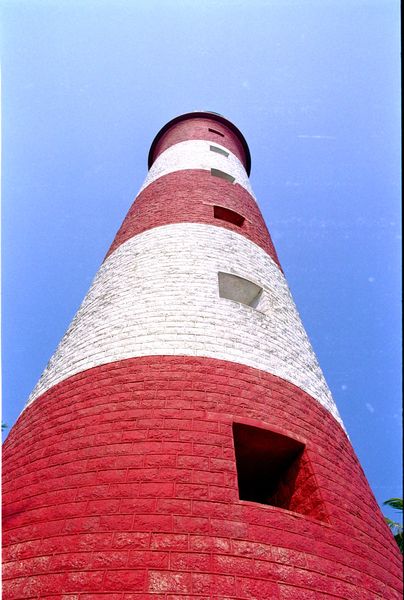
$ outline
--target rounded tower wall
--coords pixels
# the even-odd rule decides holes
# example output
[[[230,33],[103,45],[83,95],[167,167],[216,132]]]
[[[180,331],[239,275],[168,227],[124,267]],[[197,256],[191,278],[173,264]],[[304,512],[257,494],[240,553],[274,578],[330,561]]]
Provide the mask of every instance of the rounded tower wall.
[[[151,166],[145,181],[140,191],[144,189],[151,183],[155,181],[162,176],[174,172],[186,170],[205,170],[209,172],[214,176],[226,179],[225,174],[231,184],[238,184],[247,190],[254,199],[254,194],[252,190],[248,175],[243,164],[235,154],[226,151],[224,147],[209,142],[204,140],[185,140],[169,147],[162,153],[158,157]],[[211,149],[215,148],[224,149],[225,155]]]
[[[39,598],[94,600],[107,597],[114,600],[196,598],[202,600],[232,598],[240,600],[375,599],[391,600],[401,598],[401,557],[359,465],[298,314],[249,183],[250,154],[243,136],[225,117],[211,113],[188,113],[170,121],[156,136],[149,154],[150,172],[111,247],[83,303],[5,442],[3,477],[3,599],[8,600]]]
[[[108,362],[144,355],[184,355],[213,357],[249,365],[280,376],[306,390],[340,420],[338,413],[298,315],[283,274],[267,253],[244,237],[221,227],[192,223],[181,223],[154,228],[133,237],[117,248],[103,264],[88,294],[31,397],[32,401],[53,385],[77,372]],[[262,288],[260,303],[256,308],[239,301],[220,296],[220,277],[221,273],[231,274]]]
[[[123,222],[108,252],[107,257],[119,246],[132,237],[154,227],[176,223],[202,223],[225,228],[244,236],[259,246],[280,266],[277,254],[258,206],[248,191],[237,183],[229,186],[227,181],[211,176],[209,171],[200,169],[187,171],[175,171],[160,177],[140,192]]]
[[[220,115],[214,115],[207,113],[194,112],[183,115],[174,119],[164,126],[158,134],[152,144],[149,155],[149,169],[160,154],[173,145],[184,141],[203,140],[222,146],[234,154],[243,164],[249,174],[251,160],[248,147],[246,142],[240,131],[230,122]]]
[[[13,600],[70,593],[96,598],[98,594],[132,594],[151,599],[158,593],[171,600],[172,595],[186,594],[192,598],[227,597],[250,600],[320,597],[325,599],[382,598],[387,600],[400,598],[400,556],[343,429],[328,411],[297,387],[273,375],[243,365],[200,357],[146,356],[103,365],[82,372],[51,388],[23,412],[6,444],[4,468],[3,597]],[[296,470],[285,474],[277,506],[240,498],[237,463],[237,442],[234,427],[239,424],[273,434],[281,434],[305,446]],[[251,465],[257,461],[257,455],[250,455]]]

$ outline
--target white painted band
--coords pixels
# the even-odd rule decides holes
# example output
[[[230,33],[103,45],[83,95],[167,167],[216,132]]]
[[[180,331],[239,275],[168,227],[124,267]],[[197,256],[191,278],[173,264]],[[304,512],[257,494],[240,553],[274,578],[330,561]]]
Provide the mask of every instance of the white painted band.
[[[99,365],[133,357],[152,355],[181,355],[210,357],[247,365],[273,374],[291,382],[311,395],[341,422],[339,415],[301,322],[282,272],[266,252],[242,235],[223,228],[205,224],[181,223],[153,228],[130,239],[116,249],[102,265],[83,303],[29,399],[28,404],[52,386],[74,374]],[[264,289],[264,295],[259,310],[218,296],[218,271],[233,274],[252,281]]]
[[[240,160],[225,147],[213,142],[202,140],[191,140],[180,142],[171,146],[161,154],[157,158],[151,167],[139,193],[150,184],[160,177],[176,171],[194,169],[210,170],[212,168],[225,172],[235,178],[235,182],[245,188],[251,195],[255,199],[246,170]],[[228,158],[209,149],[211,145],[217,146],[229,153]]]

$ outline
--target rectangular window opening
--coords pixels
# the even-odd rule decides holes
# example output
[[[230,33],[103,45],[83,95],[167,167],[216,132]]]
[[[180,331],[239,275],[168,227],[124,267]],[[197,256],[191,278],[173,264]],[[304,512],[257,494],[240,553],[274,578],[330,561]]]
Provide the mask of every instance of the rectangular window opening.
[[[212,151],[222,155],[226,157],[230,156],[229,155],[229,152],[226,151],[221,148],[214,146],[210,145],[210,151]]]
[[[211,175],[224,179],[232,183],[235,181],[235,178],[229,174],[225,172],[218,169],[212,168],[211,169]]]
[[[303,443],[279,433],[239,423],[233,423],[233,433],[239,492],[239,499],[285,509],[324,521],[328,521],[328,517]]]
[[[244,304],[253,308],[257,308],[258,305],[263,292],[261,287],[250,281],[230,273],[218,272],[219,294],[220,297],[232,300]]]
[[[210,128],[208,128],[209,132],[215,133],[216,134],[222,137],[224,137],[226,136],[222,133],[214,129]]]
[[[218,205],[214,205],[214,218],[229,222],[239,227],[243,225],[245,218],[238,213],[232,210]]]

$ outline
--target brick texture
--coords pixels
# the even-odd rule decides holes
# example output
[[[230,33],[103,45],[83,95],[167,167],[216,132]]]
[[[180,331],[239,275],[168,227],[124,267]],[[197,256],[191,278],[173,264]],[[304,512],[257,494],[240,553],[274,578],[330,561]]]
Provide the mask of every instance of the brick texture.
[[[213,119],[207,118],[195,118],[177,123],[166,132],[159,140],[154,151],[153,162],[157,159],[159,155],[172,146],[184,141],[195,140],[205,140],[225,147],[237,157],[246,166],[245,157],[242,145],[235,134],[227,127],[223,124]],[[212,128],[215,132],[210,131]]]
[[[41,598],[68,600],[238,600],[401,599],[400,555],[355,456],[292,299],[248,179],[249,157],[242,135],[211,115],[204,118],[186,116],[159,133],[152,147],[151,170],[79,310],[4,445],[3,494],[3,599],[10,600]],[[255,427],[266,429],[261,438],[268,444],[258,450],[236,441],[240,473],[256,457],[258,472],[276,478],[283,457],[282,477],[270,487],[252,484],[240,501],[233,431],[245,431]],[[262,288],[256,308],[219,295],[218,272],[244,278]],[[236,211],[245,218],[242,227],[214,218],[213,205]],[[254,489],[271,505],[254,502]],[[288,461],[285,452],[300,451]],[[211,143],[226,152],[211,151]],[[268,470],[268,455],[276,462]],[[234,182],[220,178],[226,172]]]
[[[339,420],[338,412],[301,322],[282,271],[265,251],[245,237],[227,228],[198,223],[177,223],[154,228],[138,234],[119,246],[102,265],[91,288],[31,396],[30,402],[55,384],[77,372],[105,363],[145,355],[188,355],[207,356],[244,364],[267,371],[292,382],[311,394]],[[218,295],[218,272],[232,273],[257,283],[264,289],[258,310]]]
[[[120,245],[135,235],[154,227],[175,223],[187,222],[204,223],[226,228],[246,237],[266,251],[279,266],[279,261],[267,228],[257,205],[248,192],[242,187],[217,178],[213,178],[209,172],[202,170],[188,170],[174,172],[159,178],[144,189],[139,195],[129,211],[108,252],[107,257]],[[224,220],[215,218],[213,209],[215,205],[231,209],[246,218],[241,227]]]
[[[171,146],[161,154],[152,165],[140,190],[141,191],[161,176],[174,172],[195,169],[206,170],[210,172],[213,168],[234,178],[235,183],[246,189],[254,199],[254,194],[246,171],[243,165],[237,157],[229,152],[227,157],[211,150],[209,142],[201,140],[187,140]],[[223,150],[228,151],[226,147],[222,146]],[[216,179],[219,177],[211,176]]]
[[[230,362],[199,357],[155,356],[115,362],[82,372],[53,387],[23,412],[4,444],[3,599],[41,598],[130,600],[144,598],[167,600],[192,598],[219,599],[400,599],[400,556],[343,429],[325,408],[296,386],[266,372]],[[306,496],[310,485],[316,498],[304,515],[296,511],[296,501],[290,510],[239,500],[232,430],[233,421],[270,429],[306,443],[305,460],[310,462],[310,482],[302,470]]]

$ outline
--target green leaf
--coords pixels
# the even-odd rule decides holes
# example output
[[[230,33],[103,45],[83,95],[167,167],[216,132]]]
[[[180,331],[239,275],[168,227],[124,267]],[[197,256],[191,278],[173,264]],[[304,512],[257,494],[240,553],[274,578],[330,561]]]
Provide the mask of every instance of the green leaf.
[[[391,530],[398,545],[402,554],[403,552],[403,528],[402,524],[391,519],[385,516],[385,521]],[[403,498],[390,498],[382,504],[387,505],[397,510],[402,511],[403,509]]]
[[[397,510],[403,510],[403,499],[401,498],[391,498],[382,503],[385,505],[391,506],[391,507],[396,509]]]
[[[400,549],[401,553],[403,553],[403,533],[401,530],[401,532],[396,534],[394,537]]]

